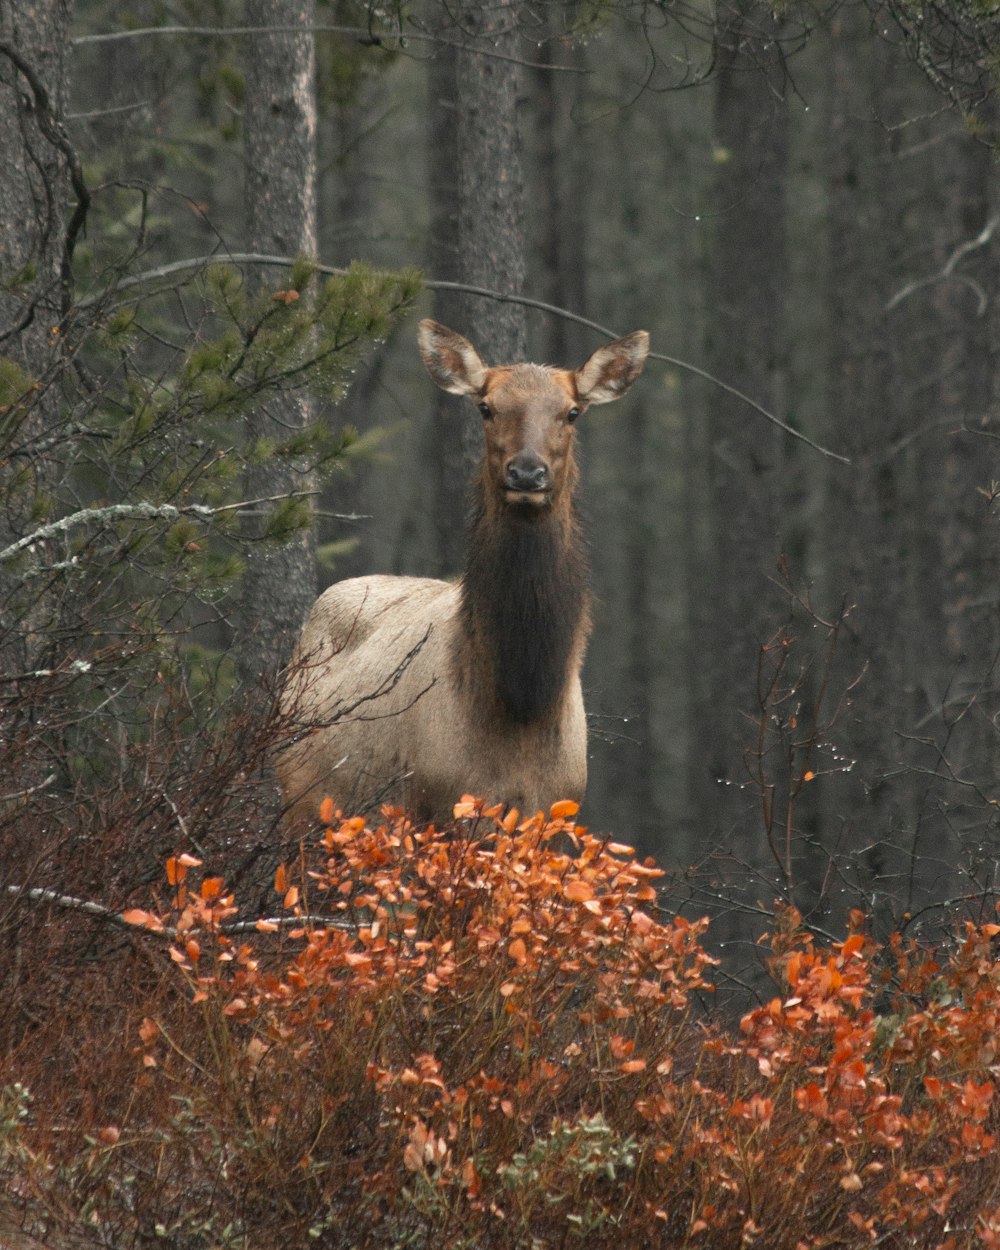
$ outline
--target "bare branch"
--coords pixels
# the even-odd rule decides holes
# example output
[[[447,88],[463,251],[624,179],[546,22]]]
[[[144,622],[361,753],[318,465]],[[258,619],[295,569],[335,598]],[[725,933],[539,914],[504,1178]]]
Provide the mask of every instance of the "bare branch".
[[[67,516],[43,526],[6,547],[0,551],[0,563],[5,563],[39,543],[65,533],[80,525],[93,522],[112,523],[123,521],[175,520],[187,514],[209,519],[223,512],[244,509],[258,504],[314,495],[315,491],[304,491],[215,506],[192,504],[180,506],[169,504],[154,504],[144,501],[81,509]]]
[[[751,397],[698,366],[663,353],[650,352],[649,357],[697,376],[736,398],[787,434],[804,443],[825,457],[849,465],[850,459],[821,445],[783,421]],[[619,337],[615,331],[563,308],[529,297],[458,282],[430,279],[424,279],[422,284],[426,289],[459,292],[497,301],[517,304],[550,314],[594,330],[610,339]],[[119,289],[137,287],[183,271],[220,263],[272,265],[287,268],[295,263],[294,258],[254,253],[226,253],[192,258],[167,264],[123,280]],[[316,264],[315,271],[331,276],[343,276],[347,271],[342,268]],[[81,308],[99,302],[95,297],[81,303]]]
[[[30,888],[15,884],[4,887],[5,893],[18,899],[56,906],[63,909],[78,911],[136,934],[149,934],[153,936],[173,940],[181,936],[178,929],[165,925],[159,928],[149,928],[126,919],[122,913],[93,901],[62,894],[54,890],[38,887]],[[259,931],[263,925],[268,929],[300,928],[309,926],[352,930],[358,927],[355,922],[343,918],[307,914],[275,917],[263,917],[219,926],[218,933],[225,935]]]
[[[467,53],[510,62],[530,68],[587,75],[593,72],[583,67],[545,62],[536,62],[508,56],[490,47],[445,39],[438,35],[413,30],[388,32],[379,34],[365,28],[327,24],[308,26],[282,26],[192,27],[177,25],[149,27],[79,36],[70,41],[74,46],[109,43],[129,39],[162,36],[192,36],[212,38],[246,37],[263,34],[319,34],[332,33],[354,37],[361,45],[393,52],[403,50],[409,42],[421,42],[450,47]]]
[[[968,285],[977,296],[977,316],[984,316],[988,306],[988,298],[981,285],[968,275],[955,273],[956,266],[965,255],[986,245],[992,238],[1000,221],[1000,215],[994,215],[986,224],[977,236],[961,243],[952,253],[942,268],[935,274],[914,280],[895,293],[886,303],[885,311],[891,311],[916,291],[930,285],[950,279],[954,279]]]
[[[52,773],[47,776],[39,784],[18,791],[0,796],[0,802],[4,802],[24,798],[48,788],[56,781],[57,777],[56,773]]]
[[[80,911],[87,915],[103,920],[125,929],[136,931],[136,926],[125,920],[121,914],[103,905],[92,901],[61,894],[54,890],[37,887],[30,888],[15,884],[4,886],[5,893],[19,899],[40,903],[49,904],[65,909]],[[164,928],[162,934],[176,937],[175,931]]]

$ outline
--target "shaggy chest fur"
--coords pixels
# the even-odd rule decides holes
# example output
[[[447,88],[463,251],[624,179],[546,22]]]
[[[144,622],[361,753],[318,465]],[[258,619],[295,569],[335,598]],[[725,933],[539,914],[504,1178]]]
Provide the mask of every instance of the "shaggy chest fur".
[[[495,703],[507,719],[525,725],[559,709],[569,679],[577,674],[589,628],[589,599],[586,562],[577,528],[528,510],[509,509],[500,522],[488,523],[481,505],[474,518],[467,569],[461,583],[460,629],[456,656],[459,678],[481,689],[477,693]]]

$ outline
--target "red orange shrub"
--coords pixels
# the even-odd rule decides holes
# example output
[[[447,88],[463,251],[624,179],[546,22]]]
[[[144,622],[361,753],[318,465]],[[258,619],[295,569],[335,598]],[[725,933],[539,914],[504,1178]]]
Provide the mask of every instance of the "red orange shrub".
[[[237,921],[236,902],[218,876],[197,877],[191,856],[168,863],[169,908],[128,913],[129,921],[165,936],[184,994],[152,1001],[134,1045],[135,1089],[126,1111],[74,1156],[87,1159],[88,1215],[122,1247],[153,1236],[186,1246],[314,1243],[319,1246],[594,1247],[994,1247],[1000,1245],[1000,1174],[996,1146],[1000,965],[992,950],[1000,925],[968,926],[948,954],[935,954],[897,939],[880,949],[867,936],[859,913],[844,941],[820,948],[791,908],[780,913],[769,956],[776,995],[747,1013],[734,1031],[709,1015],[712,962],[699,944],[706,927],[656,910],[656,867],[574,825],[572,804],[522,823],[468,800],[450,831],[417,830],[397,811],[376,828],[326,809],[322,837],[274,875],[281,913],[254,925]],[[8,1172],[24,1192],[53,1196],[55,1183],[85,1185],[51,1135],[41,1144],[26,1113],[7,1116]]]

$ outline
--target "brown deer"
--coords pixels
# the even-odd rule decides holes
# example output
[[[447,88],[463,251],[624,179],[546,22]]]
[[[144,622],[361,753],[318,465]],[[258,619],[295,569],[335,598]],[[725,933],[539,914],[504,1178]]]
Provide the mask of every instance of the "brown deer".
[[[400,802],[421,819],[446,820],[464,792],[533,812],[559,799],[583,797],[587,771],[587,735],[580,674],[590,623],[586,557],[573,500],[578,477],[574,423],[587,407],[620,398],[641,371],[648,351],[648,333],[638,330],[599,349],[576,371],[526,364],[486,367],[470,341],[431,320],[423,320],[418,331],[423,364],[440,388],[474,399],[484,422],[485,451],[476,483],[465,573],[457,583],[423,578],[376,575],[339,582],[319,597],[305,624],[282,697],[283,711],[297,729],[277,762],[283,793],[293,815],[315,818],[321,800],[329,794],[343,810],[365,811],[379,801]]]

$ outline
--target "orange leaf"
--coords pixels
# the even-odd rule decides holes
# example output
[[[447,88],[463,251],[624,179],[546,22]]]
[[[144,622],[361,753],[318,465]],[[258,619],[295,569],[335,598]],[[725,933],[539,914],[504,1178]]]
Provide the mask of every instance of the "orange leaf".
[[[224,883],[224,879],[220,877],[206,877],[201,884],[200,893],[203,900],[208,901],[216,897],[221,893]]]
[[[562,800],[553,804],[550,809],[550,815],[552,819],[567,819],[575,816],[579,811],[579,804],[572,800]]]
[[[925,1089],[930,1098],[934,1100],[941,1099],[943,1088],[941,1080],[932,1076],[924,1076],[923,1081]]]
[[[609,1045],[613,1057],[617,1059],[623,1059],[634,1051],[634,1041],[619,1034],[617,1034],[611,1037]]]
[[[960,1099],[960,1105],[976,1120],[984,1118],[994,1094],[994,1088],[992,1082],[988,1080],[978,1086],[970,1079],[965,1082]]]
[[[201,866],[201,860],[187,853],[183,853],[179,856],[167,858],[165,866],[168,883],[175,886],[183,882],[189,868]]]
[[[811,1082],[805,1087],[795,1091],[795,1101],[800,1110],[819,1116],[825,1115],[827,1110],[827,1100],[816,1082]]]
[[[508,950],[509,956],[516,962],[520,964],[526,963],[527,953],[525,943],[521,938],[515,938],[509,945]]]
[[[474,1198],[478,1197],[481,1191],[481,1180],[477,1172],[472,1157],[465,1159],[462,1168],[462,1181],[470,1198]]]
[[[841,951],[844,956],[848,956],[856,954],[862,950],[864,946],[864,936],[860,933],[851,934],[841,945]]]
[[[620,1071],[625,1074],[633,1074],[643,1071],[646,1067],[646,1060],[639,1058],[625,1061],[620,1066]]]
[[[159,918],[155,914],[136,908],[122,913],[121,919],[127,923],[139,927],[144,927],[156,932],[162,931],[163,925]]]
[[[568,882],[564,887],[564,893],[566,897],[572,901],[584,903],[590,900],[594,897],[594,891],[592,886],[587,882],[580,879],[575,879]]]
[[[285,866],[282,862],[276,870],[274,880],[274,888],[277,893],[284,894],[287,889],[287,876]]]
[[[289,909],[293,908],[297,904],[299,897],[299,887],[293,886],[286,891],[283,901],[283,906]]]
[[[516,808],[512,808],[501,821],[501,826],[507,835],[512,835],[516,829],[519,819],[519,812]]]
[[[335,818],[335,809],[333,800],[328,796],[323,799],[320,805],[319,814],[321,822],[327,825],[332,824]]]

